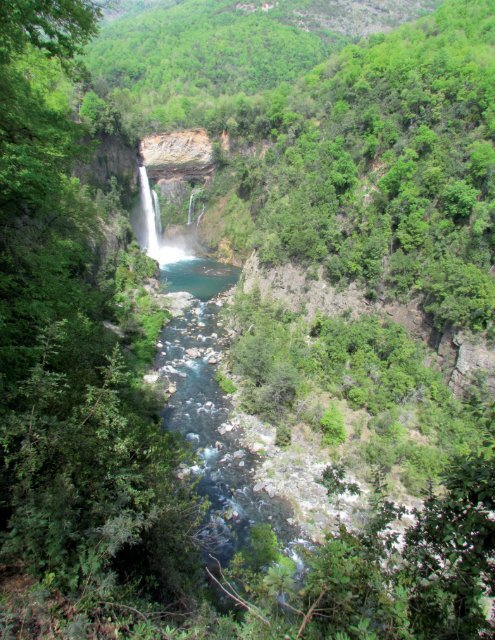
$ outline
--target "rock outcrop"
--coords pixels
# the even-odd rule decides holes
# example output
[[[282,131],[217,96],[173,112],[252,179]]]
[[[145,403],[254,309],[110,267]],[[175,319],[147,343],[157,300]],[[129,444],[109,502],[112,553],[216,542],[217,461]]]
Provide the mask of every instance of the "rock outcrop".
[[[457,348],[457,359],[451,375],[449,384],[457,396],[462,397],[466,392],[473,381],[478,382],[476,378],[480,375],[485,378],[487,387],[491,394],[495,394],[495,351],[488,348],[485,342],[467,334],[463,332],[458,332],[453,337],[453,341]]]
[[[141,140],[139,151],[142,160],[147,169],[148,175],[158,181],[163,180],[165,184],[175,178],[180,178],[184,180],[191,180],[195,179],[202,180],[212,172],[214,167],[213,148],[207,133],[204,129],[196,129],[169,133],[165,133],[148,136]]]

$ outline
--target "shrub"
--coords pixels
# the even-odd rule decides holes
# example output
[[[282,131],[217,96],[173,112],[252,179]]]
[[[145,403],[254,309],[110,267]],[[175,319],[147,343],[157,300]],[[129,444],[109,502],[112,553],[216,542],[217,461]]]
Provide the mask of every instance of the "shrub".
[[[236,392],[236,387],[232,380],[219,370],[217,370],[216,375],[216,380],[223,391],[228,394],[232,394]]]
[[[336,403],[332,403],[328,409],[323,414],[320,424],[323,432],[323,443],[328,446],[336,446],[344,442],[346,437],[345,430],[344,419],[341,412]]]

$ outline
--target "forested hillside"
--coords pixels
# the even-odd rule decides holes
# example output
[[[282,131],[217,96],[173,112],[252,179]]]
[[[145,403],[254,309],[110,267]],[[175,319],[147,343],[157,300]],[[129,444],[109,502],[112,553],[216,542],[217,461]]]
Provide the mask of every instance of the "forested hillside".
[[[438,327],[448,323],[483,330],[491,323],[495,301],[493,280],[489,275],[494,249],[492,207],[495,162],[493,112],[494,61],[493,50],[493,16],[490,3],[476,3],[468,8],[462,3],[449,2],[433,16],[415,25],[402,27],[389,36],[376,38],[375,43],[353,46],[309,74],[272,123],[277,128],[278,138],[263,160],[247,162],[242,175],[242,193],[251,199],[256,219],[261,260],[270,264],[290,259],[324,264],[328,278],[341,284],[357,278],[373,296],[382,291],[405,297],[415,292],[424,292],[426,309],[434,314]],[[300,95],[306,99],[304,111],[297,110]],[[297,222],[304,217],[304,230]]]
[[[269,115],[273,139],[263,155],[237,158],[225,171],[236,169],[237,184],[217,178],[217,185],[225,201],[223,233],[240,253],[256,249],[257,260],[266,271],[289,263],[306,272],[308,291],[312,281],[320,280],[344,295],[352,283],[366,298],[351,293],[346,315],[339,318],[318,316],[308,325],[270,305],[262,306],[255,286],[248,297],[240,297],[233,313],[241,334],[232,351],[232,370],[245,378],[242,406],[277,423],[280,442],[290,441],[291,426],[301,419],[322,432],[322,437],[355,472],[378,463],[413,494],[441,473],[453,455],[472,451],[493,438],[493,372],[473,371],[460,401],[455,399],[423,347],[415,344],[406,331],[379,312],[385,306],[418,304],[424,319],[441,336],[464,331],[488,353],[493,351],[493,325],[495,306],[493,211],[495,158],[493,120],[493,92],[495,72],[494,19],[491,2],[479,2],[469,8],[456,0],[446,3],[431,17],[347,49],[316,69]],[[350,413],[345,431],[342,416],[335,418],[335,434],[325,434],[324,410],[340,413],[343,405],[329,405],[324,393],[346,401],[344,407],[368,412],[367,429]],[[357,317],[367,307],[377,315]],[[301,306],[312,301],[299,293]],[[211,216],[216,213],[214,189]],[[255,130],[244,128],[247,138]],[[285,284],[290,298],[291,282]]]
[[[98,92],[125,114],[125,122],[134,132],[147,133],[155,130],[213,124],[218,117],[218,111],[231,113],[233,103],[243,100],[244,94],[253,95],[295,80],[352,38],[414,17],[436,5],[434,1],[388,3],[378,11],[373,11],[373,3],[366,3],[354,14],[346,3],[332,1],[328,3],[286,0],[270,3],[257,2],[235,3],[225,0],[189,0],[182,2],[134,3],[120,7],[123,13],[103,26],[100,36],[88,47],[86,59]],[[386,24],[379,22],[383,16]]]
[[[3,638],[142,638],[146,640],[488,640],[494,636],[495,530],[494,401],[483,373],[455,398],[430,350],[382,312],[388,302],[404,307],[412,302],[440,336],[459,331],[493,351],[495,296],[493,268],[495,245],[495,0],[447,0],[432,16],[342,48],[345,40],[376,29],[340,28],[345,2],[234,3],[208,0],[117,2],[98,40],[82,52],[96,32],[100,3],[87,0],[25,0],[0,6],[0,391],[0,631]],[[145,132],[201,125],[212,135],[215,170],[202,195],[213,245],[223,240],[238,257],[252,261],[217,326],[229,329],[230,351],[216,378],[240,409],[275,427],[278,451],[291,447],[292,432],[303,424],[327,453],[328,465],[315,481],[325,488],[338,524],[317,543],[284,550],[267,520],[256,525],[227,568],[219,566],[201,535],[206,505],[184,472],[198,462],[180,438],[162,429],[163,398],[142,380],[154,356],[160,330],[171,316],[156,289],[157,264],[136,246],[125,207],[135,195],[134,166],[121,168],[105,155],[114,143],[133,159],[136,139]],[[286,306],[262,294],[255,278],[287,266],[327,292],[354,292],[361,302],[340,315]],[[388,26],[432,8],[437,2],[374,3],[357,3],[355,16],[372,15],[379,3],[388,12],[372,24]],[[361,498],[368,505],[358,527],[344,525],[338,505],[343,495]],[[403,523],[405,507],[387,497],[397,489],[424,501]],[[263,448],[255,451],[260,465],[267,456]],[[296,481],[297,469],[284,470]]]

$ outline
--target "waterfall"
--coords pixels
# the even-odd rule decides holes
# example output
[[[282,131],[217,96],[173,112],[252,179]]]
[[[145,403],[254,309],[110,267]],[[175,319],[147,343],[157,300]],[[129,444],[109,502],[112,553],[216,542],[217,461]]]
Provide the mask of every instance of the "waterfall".
[[[158,234],[161,234],[162,232],[161,216],[159,200],[157,193],[153,190],[152,191],[153,200],[155,216],[155,221]]]
[[[205,212],[205,205],[203,204],[201,213],[200,214],[198,217],[196,224],[196,227],[198,227]]]
[[[194,192],[191,192],[189,203],[188,214],[187,225],[191,225],[192,221],[193,221],[194,211]]]
[[[140,166],[139,169],[141,202],[141,210],[144,215],[144,219],[146,231],[146,245],[145,247],[147,255],[157,261],[161,267],[186,260],[194,260],[196,257],[187,251],[186,243],[179,238],[173,240],[165,241],[161,239],[161,233],[160,210],[158,197],[156,193],[151,189],[145,166]],[[190,213],[194,214],[194,207],[193,194],[191,194]]]
[[[159,241],[156,225],[155,210],[153,203],[153,198],[145,166],[139,166],[141,201],[145,216],[145,221],[147,233],[147,242],[146,249],[147,255],[157,260],[160,258]]]

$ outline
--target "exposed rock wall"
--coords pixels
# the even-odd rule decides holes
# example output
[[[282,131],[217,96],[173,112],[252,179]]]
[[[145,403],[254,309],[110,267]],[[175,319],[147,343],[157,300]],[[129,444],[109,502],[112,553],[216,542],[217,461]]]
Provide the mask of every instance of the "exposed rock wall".
[[[123,190],[125,198],[129,203],[132,194],[137,187],[138,179],[138,167],[135,147],[122,136],[115,134],[102,134],[95,140],[83,140],[82,143],[94,150],[85,162],[78,161],[74,168],[74,174],[84,182],[98,187],[104,190],[108,189],[112,177],[116,178]]]
[[[405,328],[413,338],[423,341],[430,347],[428,359],[430,365],[437,367],[444,372],[449,385],[458,397],[462,397],[479,374],[485,376],[488,388],[495,394],[495,350],[480,337],[463,332],[446,331],[443,335],[437,332],[428,317],[422,310],[419,299],[406,303],[378,301],[372,304],[365,299],[364,292],[353,283],[341,292],[323,279],[321,271],[317,279],[310,277],[307,271],[291,263],[270,269],[262,269],[254,252],[245,264],[241,281],[244,292],[250,292],[257,287],[263,299],[270,297],[283,303],[286,307],[295,312],[302,312],[308,321],[312,320],[318,310],[329,316],[337,316],[347,312],[351,318],[356,318],[363,313],[374,312],[384,314]]]
[[[165,133],[148,136],[142,139],[139,148],[139,152],[142,160],[147,169],[148,175],[158,181],[164,180],[166,182],[177,177],[184,180],[191,179],[203,179],[212,173],[214,167],[213,148],[205,129],[195,129],[170,133]]]

